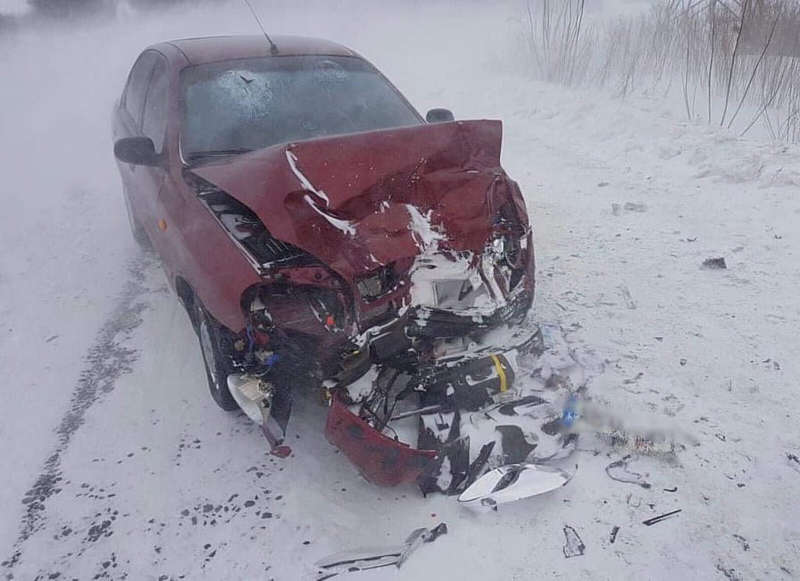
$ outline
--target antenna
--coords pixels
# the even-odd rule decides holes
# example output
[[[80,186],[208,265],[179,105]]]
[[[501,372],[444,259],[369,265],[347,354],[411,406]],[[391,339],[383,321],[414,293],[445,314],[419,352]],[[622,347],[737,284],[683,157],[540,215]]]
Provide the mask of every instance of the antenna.
[[[249,0],[243,0],[246,5],[247,5],[270,46],[270,52],[273,56],[278,54],[279,50],[276,44],[272,40],[266,31],[258,15],[251,4]]]

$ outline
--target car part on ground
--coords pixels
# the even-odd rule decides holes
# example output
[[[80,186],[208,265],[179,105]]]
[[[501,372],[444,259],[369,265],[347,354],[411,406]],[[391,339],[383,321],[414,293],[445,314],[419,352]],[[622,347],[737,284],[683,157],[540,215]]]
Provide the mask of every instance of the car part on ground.
[[[510,464],[495,469],[487,473],[475,482],[458,497],[458,501],[466,506],[476,506],[494,508],[498,505],[550,492],[566,485],[571,480],[572,474],[560,469],[530,464]]]
[[[408,537],[403,545],[381,548],[367,548],[338,553],[321,559],[314,564],[317,570],[316,581],[323,581],[342,574],[379,568],[393,565],[400,568],[405,562],[418,548],[424,544],[433,542],[441,535],[447,534],[448,530],[447,525],[443,522],[432,528],[420,528],[413,531]]]

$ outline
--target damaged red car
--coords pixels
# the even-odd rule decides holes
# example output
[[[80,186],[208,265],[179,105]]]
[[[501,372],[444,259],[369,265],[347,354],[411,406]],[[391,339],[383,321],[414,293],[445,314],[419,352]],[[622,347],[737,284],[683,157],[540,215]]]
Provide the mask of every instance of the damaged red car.
[[[537,335],[518,325],[529,313],[534,293],[534,261],[531,226],[521,192],[500,166],[502,127],[498,120],[455,121],[449,110],[433,109],[425,119],[373,65],[351,50],[328,41],[276,36],[272,48],[263,36],[182,39],[149,47],[136,60],[114,114],[114,145],[132,231],[136,241],[155,250],[198,335],[213,400],[225,410],[241,409],[262,426],[275,454],[288,452],[282,444],[295,394],[302,389],[317,390],[330,407],[325,435],[373,482],[385,485],[428,479],[449,453],[459,410],[478,410],[509,390],[516,374],[515,358],[537,347]],[[471,459],[459,477],[468,481]]]

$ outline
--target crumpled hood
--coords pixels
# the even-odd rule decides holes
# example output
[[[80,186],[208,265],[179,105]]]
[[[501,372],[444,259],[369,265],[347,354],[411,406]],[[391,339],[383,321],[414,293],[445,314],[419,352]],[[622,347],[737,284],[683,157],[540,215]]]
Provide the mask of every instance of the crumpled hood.
[[[443,249],[481,251],[491,235],[497,207],[514,196],[515,187],[500,166],[502,125],[500,121],[478,120],[400,128],[278,145],[237,157],[227,163],[196,168],[194,172],[248,206],[260,218],[272,235],[312,254],[349,280],[399,259],[416,257],[433,237]],[[527,215],[519,216],[527,225]]]

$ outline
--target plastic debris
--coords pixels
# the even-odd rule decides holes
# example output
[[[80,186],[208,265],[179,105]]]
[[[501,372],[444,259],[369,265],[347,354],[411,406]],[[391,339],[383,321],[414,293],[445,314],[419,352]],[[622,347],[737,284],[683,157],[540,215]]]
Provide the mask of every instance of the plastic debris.
[[[614,526],[611,531],[610,536],[610,543],[613,544],[615,543],[620,527],[618,526]]]
[[[712,270],[716,270],[727,269],[726,261],[724,257],[720,257],[716,258],[711,258],[704,260],[702,264],[702,268]]]
[[[565,543],[562,550],[566,559],[584,555],[586,547],[582,540],[576,531],[572,526],[566,525],[563,529],[565,537]]]
[[[627,460],[631,457],[627,456],[620,460],[613,462],[607,466],[605,470],[609,477],[619,482],[633,484],[640,486],[643,488],[647,489],[651,488],[651,484],[645,481],[641,474],[628,470],[628,465]]]
[[[678,509],[643,521],[643,524],[647,526],[651,526],[660,522],[667,519],[677,515],[678,513],[682,512],[682,509]]]
[[[458,497],[458,501],[464,505],[494,508],[499,504],[520,500],[555,490],[567,484],[573,476],[560,469],[531,464],[511,464],[494,469],[484,475],[468,488]]]
[[[424,544],[433,542],[440,536],[448,532],[447,526],[444,522],[431,529],[423,528],[414,530],[408,537],[403,545],[380,548],[367,548],[337,553],[321,559],[315,563],[316,571],[316,581],[323,581],[337,576],[341,574],[368,570],[395,565],[398,569],[414,551]]]

